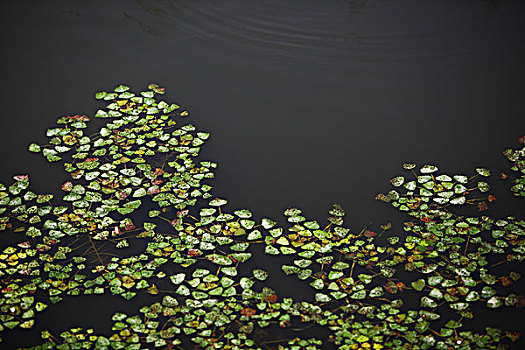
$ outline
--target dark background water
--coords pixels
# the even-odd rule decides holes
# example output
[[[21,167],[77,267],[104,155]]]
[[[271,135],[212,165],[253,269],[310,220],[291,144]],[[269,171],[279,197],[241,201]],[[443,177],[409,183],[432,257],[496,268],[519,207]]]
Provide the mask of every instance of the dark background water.
[[[308,217],[322,219],[332,203],[341,203],[349,214],[347,221],[356,230],[372,222],[379,225],[400,216],[392,208],[373,200],[377,193],[388,189],[388,180],[399,173],[402,162],[433,163],[450,172],[471,173],[476,166],[488,166],[498,172],[508,168],[500,150],[516,145],[516,138],[525,134],[525,3],[517,1],[274,1],[165,1],[16,1],[2,7],[0,24],[2,37],[0,155],[2,162],[0,181],[8,182],[12,174],[30,172],[35,191],[54,191],[66,176],[62,170],[25,151],[31,141],[44,141],[44,132],[60,115],[94,114],[99,104],[92,99],[95,91],[111,89],[122,82],[139,91],[153,81],[168,89],[166,100],[176,102],[189,109],[192,123],[213,134],[201,156],[220,163],[214,183],[215,194],[228,197],[233,208],[248,207],[260,216],[279,217],[287,206],[300,206]],[[37,318],[37,326],[64,328],[71,322],[108,327],[107,315],[124,300],[86,298],[82,304],[62,303]],[[504,191],[506,185],[494,179],[498,199],[489,214],[503,216],[509,214],[525,217],[525,206]],[[28,344],[37,338],[15,339],[6,334],[7,341]],[[510,324],[523,313],[506,314]]]

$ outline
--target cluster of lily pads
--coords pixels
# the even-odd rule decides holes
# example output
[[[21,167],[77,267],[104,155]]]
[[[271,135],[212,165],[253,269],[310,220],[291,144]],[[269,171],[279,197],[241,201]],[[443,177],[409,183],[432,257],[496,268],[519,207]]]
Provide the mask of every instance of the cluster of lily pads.
[[[213,177],[214,162],[197,160],[198,152],[210,135],[185,122],[189,112],[157,98],[166,91],[153,83],[138,95],[122,84],[110,92],[98,92],[95,97],[108,105],[94,114],[103,125],[95,132],[88,133],[90,118],[84,115],[60,117],[56,127],[48,129],[49,145],[30,144],[29,151],[42,154],[49,162],[61,162],[72,179],[61,185],[62,196],[32,193],[28,175],[15,175],[13,184],[0,186],[0,229],[20,234],[19,242],[8,246],[0,253],[0,333],[15,328],[31,329],[39,319],[37,314],[66,298],[109,294],[129,300],[143,293],[157,298],[153,304],[137,305],[135,314],[114,313],[111,333],[101,334],[92,329],[72,328],[62,332],[42,331],[42,343],[29,349],[105,349],[182,348],[189,342],[200,349],[323,349],[331,346],[341,349],[449,349],[498,348],[508,340],[516,340],[520,334],[488,326],[482,333],[469,330],[469,319],[474,318],[474,305],[482,304],[489,308],[525,306],[525,297],[507,290],[521,276],[518,272],[500,273],[499,266],[525,260],[525,221],[512,217],[497,220],[484,215],[461,216],[454,213],[454,207],[473,203],[482,212],[495,197],[488,194],[490,171],[479,167],[474,176],[441,174],[436,166],[404,164],[408,174],[391,179],[394,190],[376,197],[413,217],[396,235],[389,224],[356,232],[344,226],[345,211],[334,204],[325,223],[306,218],[297,207],[285,210],[286,227],[269,218],[258,219],[247,209],[227,210],[228,200],[213,196],[209,182]],[[311,291],[311,301],[279,296],[267,281],[269,274],[253,256],[259,247],[282,268],[283,277]],[[517,196],[525,196],[525,148],[504,151],[518,173],[511,189]],[[273,330],[283,330],[286,337],[272,338]],[[308,328],[328,336],[313,337]],[[417,307],[409,304],[416,297]]]
[[[511,190],[515,196],[521,197],[525,197],[525,145],[520,149],[507,149],[503,151],[503,155],[510,161],[513,163],[511,170],[519,174],[513,180],[513,185],[511,188]],[[519,140],[520,144],[525,144],[525,137],[520,137]],[[508,175],[504,173],[501,173],[501,179],[507,179]]]

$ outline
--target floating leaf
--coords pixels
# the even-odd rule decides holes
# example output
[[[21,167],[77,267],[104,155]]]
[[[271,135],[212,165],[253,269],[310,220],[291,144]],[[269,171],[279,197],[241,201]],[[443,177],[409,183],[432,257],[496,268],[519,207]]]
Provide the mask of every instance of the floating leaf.
[[[490,174],[490,170],[485,168],[476,168],[476,172],[480,175],[485,177],[489,177],[491,173]]]
[[[312,287],[319,290],[324,288],[324,284],[323,280],[319,279],[317,279],[310,283],[310,286],[312,286]]]
[[[268,275],[268,272],[265,271],[260,269],[254,269],[253,272],[254,277],[259,280],[263,281],[267,279]]]
[[[424,289],[426,283],[424,279],[420,279],[418,280],[410,283],[415,290],[420,291]]]
[[[190,291],[186,286],[181,284],[176,290],[175,292],[178,294],[185,296],[186,296],[190,295]]]
[[[405,180],[404,177],[400,176],[393,178],[390,180],[392,185],[396,187],[403,185]]]
[[[454,175],[453,178],[458,182],[464,184],[468,183],[468,177],[463,175]]]
[[[41,147],[37,144],[35,143],[31,143],[28,148],[30,152],[40,153],[39,152],[41,151]]]
[[[212,199],[209,203],[210,206],[222,206],[226,204],[227,204],[227,200],[218,198]]]
[[[494,296],[487,300],[487,307],[490,308],[498,308],[503,305],[503,301],[499,298],[495,296]]]
[[[477,184],[479,190],[482,192],[486,192],[490,190],[490,187],[488,183],[481,181]]]
[[[252,213],[248,210],[244,209],[242,210],[237,210],[233,213],[236,213],[234,214],[241,218],[245,218],[244,219],[252,217]]]
[[[438,306],[437,302],[430,298],[426,296],[423,296],[421,299],[421,306],[423,307],[430,308],[434,308]]]
[[[425,165],[421,167],[420,172],[424,174],[433,173],[437,171],[439,169],[436,166],[432,165]]]
[[[315,300],[321,302],[328,302],[332,299],[327,295],[322,293],[316,293],[315,296]]]
[[[466,197],[464,196],[460,196],[462,197],[453,198],[455,199],[450,200],[450,203],[454,205],[460,205],[465,204],[466,200]]]
[[[121,93],[129,90],[129,87],[124,85],[120,85],[118,86],[113,90],[116,92]]]
[[[186,276],[185,273],[177,273],[179,274],[172,275],[171,274],[170,279],[173,284],[179,284],[183,282],[184,281]]]

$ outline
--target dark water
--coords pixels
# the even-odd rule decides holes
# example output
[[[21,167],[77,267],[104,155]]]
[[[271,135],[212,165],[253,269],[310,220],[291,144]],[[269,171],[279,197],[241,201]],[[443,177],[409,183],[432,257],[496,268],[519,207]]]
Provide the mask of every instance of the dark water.
[[[373,221],[376,225],[395,220],[396,210],[373,200],[377,193],[388,189],[388,179],[399,173],[402,162],[433,163],[450,172],[472,172],[475,166],[489,166],[497,172],[508,169],[500,150],[515,145],[517,138],[525,133],[525,4],[517,1],[228,1],[36,1],[14,2],[2,9],[0,21],[2,42],[0,158],[3,164],[0,180],[7,182],[12,174],[30,172],[35,191],[53,191],[66,175],[58,168],[25,151],[31,141],[44,141],[44,132],[60,115],[93,114],[98,109],[92,93],[125,83],[138,91],[152,81],[168,88],[166,101],[175,101],[189,109],[193,124],[213,134],[201,157],[219,162],[214,193],[228,197],[234,208],[248,207],[260,216],[279,217],[286,206],[300,206],[308,217],[322,219],[333,202],[341,203],[349,213],[349,224],[357,230]],[[73,321],[106,328],[110,322],[99,317],[113,313],[109,307],[94,311],[102,299],[89,299],[80,306],[62,303],[36,318],[38,326],[63,328]],[[525,216],[525,206],[503,191],[489,214]],[[8,342],[26,344],[36,338],[13,339],[6,334]],[[495,189],[506,190],[496,180]],[[514,312],[507,320],[521,315]],[[107,298],[107,306],[116,300]]]

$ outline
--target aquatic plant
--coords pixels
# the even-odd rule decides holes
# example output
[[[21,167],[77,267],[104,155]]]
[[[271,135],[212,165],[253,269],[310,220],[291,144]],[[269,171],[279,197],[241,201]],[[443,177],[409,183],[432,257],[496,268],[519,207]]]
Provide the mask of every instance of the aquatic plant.
[[[182,348],[185,341],[204,349],[251,349],[277,347],[281,349],[318,349],[332,346],[341,349],[499,348],[505,341],[518,339],[518,333],[488,326],[482,334],[469,329],[469,320],[475,317],[473,306],[481,304],[489,308],[525,306],[525,297],[506,291],[521,275],[516,272],[502,274],[499,265],[520,263],[525,257],[525,220],[511,217],[496,219],[481,214],[495,197],[489,194],[490,170],[478,167],[472,176],[443,174],[433,165],[403,164],[406,174],[391,179],[392,190],[376,197],[408,215],[402,233],[393,234],[391,224],[355,232],[344,226],[345,211],[338,204],[330,208],[326,224],[304,216],[299,208],[285,209],[286,228],[271,218],[257,219],[248,209],[226,210],[228,200],[213,196],[210,181],[217,164],[197,159],[200,149],[210,135],[185,122],[189,112],[157,98],[166,91],[154,83],[137,95],[121,84],[111,92],[99,92],[94,96],[108,104],[94,116],[109,121],[88,135],[90,117],[83,115],[62,117],[47,131],[48,145],[29,144],[29,151],[42,154],[49,162],[61,162],[71,179],[60,186],[63,196],[33,193],[28,175],[16,175],[12,184],[0,186],[0,229],[19,233],[19,243],[6,247],[0,255],[0,332],[16,328],[31,329],[38,320],[38,314],[67,298],[108,294],[130,300],[141,294],[153,295],[157,301],[137,307],[138,314],[114,313],[112,334],[98,334],[92,329],[72,328],[62,332],[42,331],[42,343],[30,349],[76,349],[96,347],[101,349]],[[282,297],[266,284],[269,274],[253,255],[259,249],[281,266],[284,275],[312,291],[311,301]],[[504,151],[517,176],[500,175],[513,183],[511,189],[516,196],[525,197],[525,148]],[[456,206],[476,205],[480,216],[455,215]],[[260,337],[263,329],[284,329],[286,338]],[[320,329],[326,337],[314,337],[304,329]],[[406,306],[417,297],[419,307]]]

